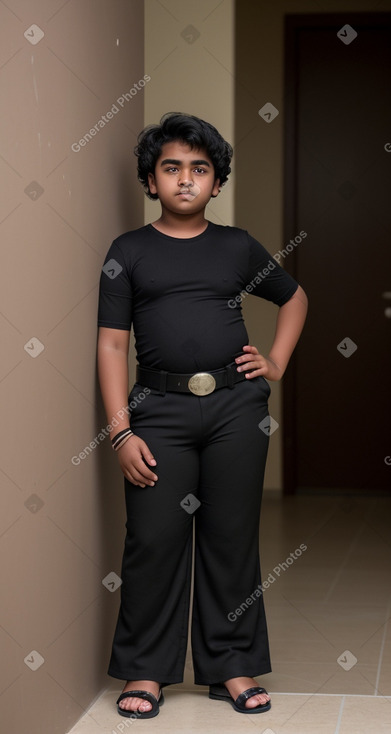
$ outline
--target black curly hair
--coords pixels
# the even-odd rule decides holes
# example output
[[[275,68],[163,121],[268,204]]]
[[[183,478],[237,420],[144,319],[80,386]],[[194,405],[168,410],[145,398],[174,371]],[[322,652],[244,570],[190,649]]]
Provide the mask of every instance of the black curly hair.
[[[202,148],[206,150],[213,164],[215,173],[215,179],[220,179],[221,187],[226,182],[231,171],[230,164],[233,153],[233,146],[226,142],[215,127],[209,123],[193,115],[176,112],[170,112],[162,116],[159,125],[152,124],[143,129],[137,138],[138,143],[133,150],[138,159],[138,179],[144,186],[147,197],[154,200],[158,199],[158,195],[150,192],[148,181],[148,173],[155,173],[156,162],[161,153],[162,147],[166,142],[180,141],[188,144],[192,150]]]

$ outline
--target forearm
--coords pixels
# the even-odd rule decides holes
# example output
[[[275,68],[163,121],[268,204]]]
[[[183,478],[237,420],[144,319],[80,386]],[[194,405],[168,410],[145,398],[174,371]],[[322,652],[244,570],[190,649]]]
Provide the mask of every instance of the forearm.
[[[300,285],[296,292],[289,301],[280,307],[277,318],[275,337],[268,357],[276,364],[281,371],[281,376],[285,371],[291,356],[301,334],[306,318],[308,307],[308,299]]]
[[[114,434],[129,426],[130,422],[129,417],[129,413],[125,411],[128,405],[128,392],[129,388],[128,371],[128,360],[127,355],[122,351],[112,347],[102,345],[98,343],[97,358],[98,373],[101,393],[109,425],[114,417],[119,424],[114,427]]]

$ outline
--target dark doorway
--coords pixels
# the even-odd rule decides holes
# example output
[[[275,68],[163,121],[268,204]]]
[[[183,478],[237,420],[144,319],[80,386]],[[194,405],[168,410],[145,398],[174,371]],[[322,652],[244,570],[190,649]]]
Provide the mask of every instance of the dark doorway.
[[[309,297],[308,321],[285,377],[283,388],[284,422],[284,489],[286,493],[319,491],[385,493],[391,491],[391,389],[391,94],[391,13],[287,15],[285,31],[286,72],[285,77],[285,241],[302,230],[307,236],[283,257],[283,264],[303,286]]]

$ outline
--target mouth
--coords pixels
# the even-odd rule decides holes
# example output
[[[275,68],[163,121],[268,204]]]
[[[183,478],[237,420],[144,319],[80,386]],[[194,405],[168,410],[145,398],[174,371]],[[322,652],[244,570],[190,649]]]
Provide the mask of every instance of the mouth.
[[[187,195],[194,196],[193,192],[189,190],[182,190],[176,194],[178,196],[183,195]]]

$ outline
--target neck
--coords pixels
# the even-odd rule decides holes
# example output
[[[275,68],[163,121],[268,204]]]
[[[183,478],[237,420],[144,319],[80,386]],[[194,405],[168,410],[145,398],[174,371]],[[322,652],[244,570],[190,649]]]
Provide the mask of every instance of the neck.
[[[177,237],[191,237],[201,233],[206,229],[208,221],[204,215],[204,210],[200,212],[192,214],[176,214],[163,209],[159,219],[151,223],[160,231]]]

